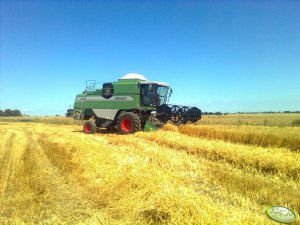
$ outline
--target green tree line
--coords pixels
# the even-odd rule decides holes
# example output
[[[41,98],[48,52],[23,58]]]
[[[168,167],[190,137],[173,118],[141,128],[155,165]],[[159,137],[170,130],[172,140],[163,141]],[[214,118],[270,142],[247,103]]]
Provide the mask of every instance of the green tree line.
[[[3,117],[18,116],[22,116],[21,111],[16,109],[17,110],[6,109],[3,111],[4,110],[0,110],[0,117],[3,116],[1,117],[5,116]]]

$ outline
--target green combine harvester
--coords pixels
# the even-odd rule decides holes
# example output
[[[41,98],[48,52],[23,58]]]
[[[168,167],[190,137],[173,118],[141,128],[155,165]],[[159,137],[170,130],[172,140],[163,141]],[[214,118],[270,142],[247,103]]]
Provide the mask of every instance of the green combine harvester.
[[[96,88],[96,81],[90,80],[86,82],[86,88],[84,92],[77,95],[74,104],[73,109],[68,109],[66,116],[79,120],[86,120],[83,127],[84,132],[88,134],[97,132],[98,128],[106,128],[111,132],[118,132],[121,134],[128,134],[143,130],[146,131],[154,130],[169,122],[176,124],[184,124],[188,122],[195,122],[201,119],[201,110],[196,107],[192,107],[167,104],[172,93],[172,89],[168,84],[161,82],[156,82],[148,81],[144,76],[137,74],[127,74],[121,78],[116,82],[101,83],[100,89]]]

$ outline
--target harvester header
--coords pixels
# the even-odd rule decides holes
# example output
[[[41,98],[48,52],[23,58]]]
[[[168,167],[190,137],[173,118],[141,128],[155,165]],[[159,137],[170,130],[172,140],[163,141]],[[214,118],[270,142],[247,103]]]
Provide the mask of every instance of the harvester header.
[[[100,88],[94,79],[86,81],[86,88],[84,92],[76,95],[73,109],[69,109],[66,116],[81,120],[85,120],[84,129],[84,133],[95,133],[98,128],[106,128],[111,131],[117,131],[122,134],[133,133],[142,130],[153,130],[168,122],[177,124],[198,121],[201,117],[201,110],[196,107],[192,107],[175,105],[169,105],[168,102],[172,92],[170,85],[164,82],[150,81],[142,75],[130,73],[122,77],[115,82],[108,82],[100,83]]]

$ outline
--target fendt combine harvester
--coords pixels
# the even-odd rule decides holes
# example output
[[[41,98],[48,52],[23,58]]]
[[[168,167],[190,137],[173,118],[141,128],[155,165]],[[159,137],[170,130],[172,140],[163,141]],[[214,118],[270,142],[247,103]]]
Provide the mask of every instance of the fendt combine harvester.
[[[148,81],[144,76],[137,74],[127,74],[121,78],[116,82],[102,83],[101,89],[96,89],[96,81],[86,81],[86,91],[77,95],[74,104],[73,109],[68,109],[66,116],[79,120],[86,120],[83,127],[84,132],[89,134],[97,132],[97,128],[106,128],[111,132],[117,131],[122,134],[127,134],[136,132],[142,130],[146,131],[153,130],[160,127],[167,122],[171,122],[175,124],[184,124],[190,121],[193,123],[197,121],[201,118],[201,110],[195,107],[172,105],[167,104],[172,93],[172,89],[168,84],[161,82],[156,82]]]

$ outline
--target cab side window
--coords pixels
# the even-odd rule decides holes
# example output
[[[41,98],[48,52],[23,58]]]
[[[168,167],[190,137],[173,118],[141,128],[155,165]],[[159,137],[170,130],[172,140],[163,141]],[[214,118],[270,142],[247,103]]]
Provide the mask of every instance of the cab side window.
[[[114,90],[113,85],[112,83],[104,83],[102,89],[102,96],[107,99],[112,97],[113,95]]]
[[[151,94],[149,90],[149,84],[145,84],[141,85],[141,96],[142,104],[146,106],[149,106],[151,103],[151,96],[150,96]]]

